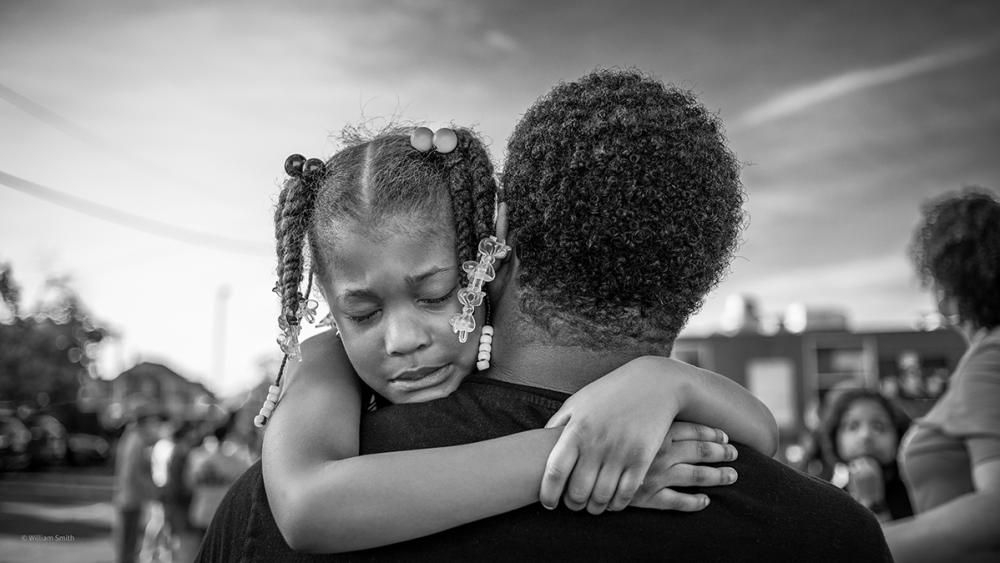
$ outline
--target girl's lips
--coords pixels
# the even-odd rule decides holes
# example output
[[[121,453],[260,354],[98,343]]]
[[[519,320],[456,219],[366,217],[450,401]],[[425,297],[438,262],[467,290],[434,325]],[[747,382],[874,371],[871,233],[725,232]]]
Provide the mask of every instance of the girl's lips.
[[[448,380],[451,374],[450,364],[443,366],[417,369],[404,372],[396,376],[388,381],[390,388],[405,392],[420,390],[438,385]]]

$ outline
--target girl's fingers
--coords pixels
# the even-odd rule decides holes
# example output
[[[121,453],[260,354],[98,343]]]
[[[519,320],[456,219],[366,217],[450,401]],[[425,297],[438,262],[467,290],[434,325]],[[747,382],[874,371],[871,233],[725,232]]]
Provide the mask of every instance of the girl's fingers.
[[[668,487],[709,487],[731,485],[738,479],[738,474],[734,468],[728,467],[713,467],[702,465],[683,464],[675,464],[660,475],[653,486]]]
[[[687,463],[691,464],[702,463],[715,463],[735,460],[738,455],[736,448],[730,444],[725,444],[709,441],[689,441],[671,443],[668,448],[664,448],[658,456],[657,460],[664,467],[677,463]]]
[[[567,425],[570,419],[570,413],[565,402],[562,407],[547,421],[545,428],[553,428]]]
[[[691,494],[679,493],[668,488],[664,488],[645,498],[639,503],[634,505],[644,508],[649,508],[663,510],[673,510],[687,512],[692,512],[699,511],[708,506],[709,502],[707,495],[701,494]]]
[[[573,472],[579,456],[579,450],[576,441],[571,433],[563,432],[550,454],[547,461],[541,484],[539,499],[542,505],[549,509],[553,509],[557,506],[565,488],[568,479]]]
[[[607,509],[613,511],[618,511],[622,510],[631,503],[637,492],[642,482],[642,477],[645,472],[634,466],[630,466],[622,475],[619,481],[615,495]]]
[[[667,439],[663,443],[692,440],[721,443],[723,444],[728,443],[729,439],[725,432],[720,429],[700,424],[679,421],[675,421],[671,426],[667,434]]]
[[[622,469],[620,465],[605,464],[601,469],[598,475],[597,480],[587,504],[587,511],[591,514],[597,515],[604,512],[615,495],[622,473]]]
[[[594,489],[599,472],[599,460],[585,454],[578,458],[575,466],[572,470],[563,498],[565,505],[572,510],[579,511],[586,507]]]

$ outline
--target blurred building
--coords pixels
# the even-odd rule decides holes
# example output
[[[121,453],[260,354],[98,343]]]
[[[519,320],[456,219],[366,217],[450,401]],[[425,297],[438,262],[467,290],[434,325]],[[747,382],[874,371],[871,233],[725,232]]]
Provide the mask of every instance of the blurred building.
[[[923,415],[947,386],[947,378],[965,351],[966,343],[957,332],[945,329],[928,330],[852,331],[847,325],[845,316],[835,310],[816,312],[799,309],[785,319],[776,332],[768,333],[745,328],[702,337],[681,337],[676,340],[673,351],[674,358],[723,374],[746,387],[763,401],[774,413],[784,438],[796,436],[814,420],[831,390],[852,386],[863,386],[879,389],[898,398],[902,406],[913,416]]]
[[[217,401],[213,393],[197,382],[193,382],[163,365],[149,362],[141,362],[120,374],[111,381],[111,400],[107,410],[107,418],[116,425],[124,421],[137,406],[153,403],[160,406],[167,415],[177,420],[200,420],[208,418]]]

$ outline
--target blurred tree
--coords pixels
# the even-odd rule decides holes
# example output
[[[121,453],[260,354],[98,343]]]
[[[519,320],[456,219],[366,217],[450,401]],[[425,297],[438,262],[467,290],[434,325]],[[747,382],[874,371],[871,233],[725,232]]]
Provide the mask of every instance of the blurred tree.
[[[0,400],[37,408],[56,408],[74,405],[83,379],[91,376],[90,370],[99,344],[108,332],[93,323],[81,300],[66,278],[54,278],[46,281],[43,293],[32,315],[23,315],[20,299],[20,289],[13,278],[11,265],[0,263],[0,291],[7,314],[0,318]]]

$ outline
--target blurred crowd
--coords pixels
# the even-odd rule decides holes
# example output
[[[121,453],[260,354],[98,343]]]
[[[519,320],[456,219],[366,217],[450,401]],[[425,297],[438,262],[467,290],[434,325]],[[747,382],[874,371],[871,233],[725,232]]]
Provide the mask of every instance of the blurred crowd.
[[[236,410],[221,420],[177,420],[171,418],[154,403],[136,407],[117,445],[115,456],[115,488],[114,503],[116,511],[114,538],[117,561],[166,562],[193,560],[205,531],[228,488],[259,456],[259,438],[246,409]]]

